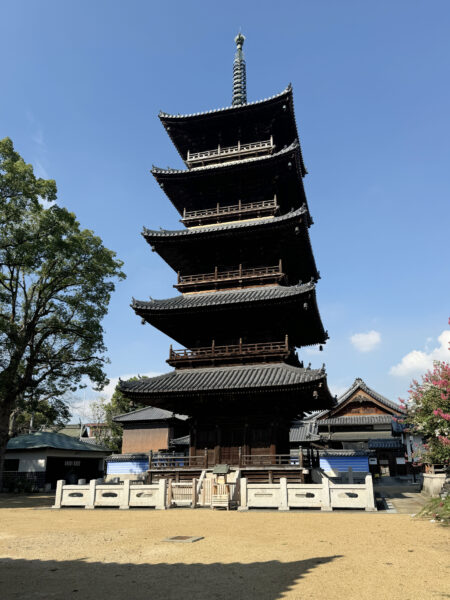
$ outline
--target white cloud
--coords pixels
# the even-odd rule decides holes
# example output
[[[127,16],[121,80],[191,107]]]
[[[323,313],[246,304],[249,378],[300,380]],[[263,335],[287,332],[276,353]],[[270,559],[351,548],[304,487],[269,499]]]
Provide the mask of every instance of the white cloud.
[[[356,349],[361,352],[369,352],[381,343],[381,337],[380,333],[374,330],[364,333],[357,333],[351,336],[350,339],[351,342]]]
[[[427,339],[426,351],[414,350],[405,355],[399,363],[391,367],[389,374],[397,376],[410,376],[414,374],[421,374],[433,367],[433,361],[438,360],[450,361],[450,355],[449,347],[450,341],[450,330],[444,330],[438,338],[439,346],[431,350],[428,350],[429,339]]]

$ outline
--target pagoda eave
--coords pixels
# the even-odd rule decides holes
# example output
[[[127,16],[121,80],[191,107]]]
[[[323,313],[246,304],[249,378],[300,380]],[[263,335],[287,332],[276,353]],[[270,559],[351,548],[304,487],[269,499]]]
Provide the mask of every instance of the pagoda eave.
[[[149,245],[178,273],[189,275],[212,272],[219,264],[230,269],[242,264],[252,267],[265,267],[282,261],[283,271],[291,284],[300,281],[318,280],[319,276],[315,263],[308,231],[309,215],[304,207],[282,216],[220,225],[214,225],[175,231],[156,231],[145,229],[142,235]]]
[[[211,343],[211,331],[226,344],[234,344],[242,337],[248,342],[269,342],[289,336],[290,344],[297,347],[325,343],[328,337],[322,324],[316,301],[314,283],[297,286],[270,286],[228,291],[186,294],[165,300],[152,300],[148,302],[133,300],[132,307],[138,316],[187,348],[207,346]]]
[[[242,141],[256,141],[275,133],[277,144],[281,147],[288,145],[298,137],[294,108],[292,88],[290,84],[283,92],[264,100],[232,106],[220,109],[185,115],[172,115],[161,111],[159,118],[183,160],[185,160],[188,152],[204,151],[215,146],[219,139],[223,145],[234,143],[240,136]]]
[[[214,207],[218,203],[222,205],[233,204],[240,198],[245,202],[263,200],[277,195],[282,213],[307,203],[302,181],[303,173],[298,141],[289,147],[263,157],[258,157],[216,165],[194,168],[190,170],[162,169],[153,167],[151,172],[181,216],[185,210],[189,211]]]
[[[120,382],[120,390],[127,397],[138,402],[184,414],[192,415],[204,410],[208,405],[217,408],[218,404],[229,407],[232,411],[238,406],[243,396],[254,397],[253,411],[258,411],[265,405],[273,407],[273,398],[276,397],[280,411],[291,415],[310,410],[324,410],[333,406],[335,401],[328,389],[325,370],[321,369],[307,369],[279,363],[275,364],[236,366],[203,369],[177,370],[152,378],[143,378],[136,381]],[[209,398],[214,399],[214,403],[208,402]]]

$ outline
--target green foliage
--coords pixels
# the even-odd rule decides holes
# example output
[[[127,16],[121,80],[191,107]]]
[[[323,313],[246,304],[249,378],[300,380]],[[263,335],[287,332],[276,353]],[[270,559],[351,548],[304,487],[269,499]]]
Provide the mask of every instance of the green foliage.
[[[29,433],[30,427],[34,430],[44,427],[48,428],[52,427],[56,431],[64,426],[69,420],[71,416],[70,410],[62,398],[54,398],[38,400],[31,398],[23,403],[24,407],[17,406],[17,413],[14,419],[14,423],[12,430],[14,434]]]
[[[434,498],[429,500],[420,513],[417,514],[416,517],[424,517],[429,518],[435,520],[443,525],[450,526],[450,495],[445,498]]]
[[[104,366],[107,361],[101,322],[107,311],[111,295],[115,289],[114,280],[124,278],[122,263],[115,258],[115,253],[103,246],[101,239],[88,230],[81,229],[73,213],[55,203],[43,207],[56,199],[56,186],[54,180],[45,180],[35,177],[31,165],[27,165],[13,147],[11,139],[0,140],[0,457],[8,435],[6,422],[13,411],[19,409],[31,412],[34,402],[41,410],[46,402],[49,411],[54,410],[64,417],[56,400],[61,399],[67,391],[81,388],[83,378],[88,378],[100,388],[107,382]]]
[[[436,361],[432,371],[428,371],[422,378],[421,382],[414,380],[409,390],[409,397],[406,404],[407,414],[405,421],[417,433],[426,439],[426,443],[415,460],[432,464],[450,464],[450,367],[448,363]]]

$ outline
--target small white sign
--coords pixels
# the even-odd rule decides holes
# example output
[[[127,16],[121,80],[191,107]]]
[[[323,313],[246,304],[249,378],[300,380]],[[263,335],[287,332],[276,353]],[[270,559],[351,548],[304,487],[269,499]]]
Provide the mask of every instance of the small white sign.
[[[369,457],[369,464],[374,465],[376,465],[378,462],[376,457]]]
[[[406,462],[405,458],[403,457],[396,457],[396,464],[405,464]]]

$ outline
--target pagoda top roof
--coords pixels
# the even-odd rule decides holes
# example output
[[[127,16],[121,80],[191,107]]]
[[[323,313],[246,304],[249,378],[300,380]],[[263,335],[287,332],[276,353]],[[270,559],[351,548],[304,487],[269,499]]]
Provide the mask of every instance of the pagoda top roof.
[[[216,148],[219,144],[223,147],[235,145],[238,140],[242,143],[250,143],[272,138],[278,147],[290,144],[298,135],[295,117],[292,88],[290,84],[283,92],[260,101],[233,105],[228,107],[198,113],[182,115],[171,115],[161,112],[159,116],[162,123],[183,160],[187,159],[187,153],[202,152]]]
[[[194,119],[200,117],[205,117],[222,113],[240,111],[256,106],[267,105],[279,100],[286,98],[292,94],[292,85],[290,82],[287,87],[281,92],[261,100],[246,103],[238,105],[230,105],[226,107],[193,113],[181,114],[175,114],[167,113],[161,110],[158,117],[163,121],[175,120],[176,121],[187,119]]]
[[[289,388],[310,383],[320,382],[326,379],[325,369],[311,369],[292,366],[285,363],[275,363],[271,364],[261,364],[215,367],[176,370],[156,377],[130,381],[120,381],[120,390],[127,395],[160,395],[196,393],[200,391],[215,393],[241,389],[264,391],[276,388]]]
[[[181,294],[172,298],[159,300],[155,299],[148,301],[140,301],[133,298],[131,306],[137,312],[141,311],[176,310],[182,310],[196,308],[203,308],[223,305],[272,301],[274,300],[300,296],[304,294],[315,290],[315,283],[309,281],[309,283],[290,286],[261,286],[230,291],[225,291],[209,292],[190,294]]]
[[[252,219],[245,221],[237,221],[224,224],[201,226],[193,228],[187,228],[179,230],[151,230],[144,227],[142,234],[145,239],[150,242],[155,238],[177,238],[189,236],[201,236],[211,234],[215,234],[228,231],[232,232],[238,230],[257,227],[256,228],[267,226],[269,227],[298,219],[303,215],[309,215],[306,205],[297,209],[280,216]]]

